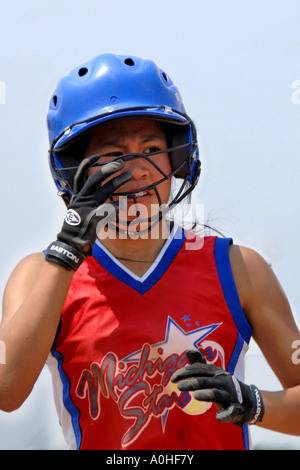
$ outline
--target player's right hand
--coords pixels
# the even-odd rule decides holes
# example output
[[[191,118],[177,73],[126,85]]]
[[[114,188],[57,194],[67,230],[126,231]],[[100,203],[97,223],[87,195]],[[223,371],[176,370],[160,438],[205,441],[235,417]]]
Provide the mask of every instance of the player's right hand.
[[[61,231],[57,236],[57,241],[50,244],[46,251],[46,260],[59,264],[68,269],[77,269],[87,256],[91,255],[93,246],[96,239],[96,229],[98,224],[103,216],[97,215],[97,210],[101,205],[106,203],[105,210],[115,212],[116,203],[106,201],[121,186],[132,178],[132,174],[127,171],[110,179],[104,184],[103,183],[114,174],[120,171],[124,166],[124,162],[120,160],[109,162],[88,177],[89,170],[99,159],[100,155],[94,155],[83,160],[78,169],[74,178],[73,195],[70,201]]]

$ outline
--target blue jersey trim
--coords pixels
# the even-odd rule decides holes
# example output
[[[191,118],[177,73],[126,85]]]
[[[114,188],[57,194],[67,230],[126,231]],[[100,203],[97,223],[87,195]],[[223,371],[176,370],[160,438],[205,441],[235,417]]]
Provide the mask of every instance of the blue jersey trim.
[[[135,290],[142,295],[152,288],[161,278],[167,270],[180,250],[185,240],[185,236],[184,231],[178,227],[170,233],[170,239],[166,241],[166,244],[161,253],[154,262],[152,266],[142,278],[139,278],[129,271],[114,258],[101,244],[96,242],[93,249],[93,255],[96,259],[108,272],[121,281]]]
[[[220,281],[225,299],[237,328],[244,341],[248,344],[251,338],[252,330],[244,314],[238,295],[230,263],[229,254],[229,245],[232,244],[232,239],[228,238],[217,238],[215,245],[215,260]]]
[[[243,435],[245,447],[245,450],[250,450],[250,445],[249,430],[249,426],[247,425],[243,425]]]
[[[238,333],[238,338],[230,359],[228,365],[228,372],[232,374],[234,374],[237,363],[239,359],[245,343],[244,338],[239,334]]]
[[[69,380],[63,368],[63,355],[55,349],[55,346],[52,346],[51,353],[56,360],[58,365],[58,369],[61,379],[63,387],[63,391],[62,396],[64,405],[66,409],[69,413],[71,417],[72,424],[76,441],[76,449],[79,450],[81,443],[81,431],[79,423],[79,411],[77,407],[73,403],[70,396],[70,385]]]
[[[229,257],[229,245],[233,243],[232,239],[228,238],[217,238],[215,245],[215,260],[220,281],[225,299],[230,311],[238,331],[238,337],[235,346],[228,364],[228,372],[234,374],[236,366],[241,355],[245,342],[249,344],[252,334],[252,329],[247,320],[243,311],[239,298],[234,279]],[[244,424],[243,429],[244,446],[246,450],[250,450],[249,430],[248,426]]]

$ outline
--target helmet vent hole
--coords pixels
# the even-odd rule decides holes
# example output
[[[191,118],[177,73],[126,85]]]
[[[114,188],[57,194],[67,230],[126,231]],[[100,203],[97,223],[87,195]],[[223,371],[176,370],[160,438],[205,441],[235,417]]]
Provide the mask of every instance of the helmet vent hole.
[[[55,108],[57,105],[57,97],[55,94],[53,97],[53,101]]]
[[[78,74],[80,77],[85,76],[87,74],[88,70],[86,67],[83,67],[79,69]]]
[[[165,81],[168,82],[168,77],[165,72],[162,72],[162,75]]]
[[[126,58],[128,59],[124,59],[126,60],[124,61],[126,65],[130,66],[134,66],[135,65],[134,61],[130,58]]]

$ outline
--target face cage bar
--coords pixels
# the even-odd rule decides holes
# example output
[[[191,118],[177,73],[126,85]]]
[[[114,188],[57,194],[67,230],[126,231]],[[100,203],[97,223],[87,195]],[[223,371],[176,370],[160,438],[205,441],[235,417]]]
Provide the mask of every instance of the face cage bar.
[[[116,212],[117,216],[116,224],[108,220],[107,223],[108,228],[113,228],[119,233],[126,235],[128,234],[128,227],[133,224],[136,225],[148,223],[148,227],[136,232],[139,236],[152,230],[172,208],[188,195],[194,188],[197,182],[197,178],[196,177],[191,185],[183,192],[188,182],[188,176],[185,177],[180,188],[174,198],[164,207],[163,207],[160,195],[157,186],[161,183],[169,179],[173,176],[174,172],[167,175],[155,164],[153,165],[165,176],[157,182],[139,189],[139,192],[151,189],[153,189],[157,198],[159,206],[159,211],[155,216],[142,219],[138,208],[138,204],[135,191],[113,193],[110,197],[111,202],[113,202],[113,196],[130,196],[133,198],[137,216],[133,221],[123,220],[119,218],[119,214],[118,207]],[[120,225],[127,226],[127,229],[123,229]],[[136,158],[141,158],[141,156],[137,154]],[[118,157],[117,160],[124,158]],[[134,158],[133,154],[130,159]],[[153,161],[149,160],[152,165]],[[142,157],[148,160],[148,159],[149,158]]]
[[[182,201],[187,195],[191,193],[195,186],[197,182],[197,178],[196,177],[193,184],[192,184],[182,193],[187,183],[187,177],[186,177],[176,195],[169,204],[164,207],[162,207],[161,199],[157,187],[153,187],[154,190],[159,203],[159,209],[158,213],[154,216],[146,219],[142,219],[138,210],[138,205],[135,194],[133,194],[134,204],[136,208],[137,218],[132,221],[124,221],[119,218],[115,224],[110,221],[106,222],[108,227],[116,229],[117,232],[127,236],[128,232],[128,227],[133,223],[136,225],[147,223],[150,225],[146,228],[141,230],[135,233],[140,236],[152,230],[173,207],[174,206]],[[118,224],[125,226],[127,225],[127,229],[121,228]],[[166,180],[164,179],[159,181],[161,182]],[[143,187],[139,190],[142,191]],[[158,185],[159,183],[155,183]],[[124,193],[120,195],[124,195]]]
[[[189,156],[192,151],[192,149],[189,153],[185,159],[168,175],[162,171],[158,165],[149,158],[162,153],[169,153],[186,148],[190,146],[196,150],[197,142],[193,141],[194,142],[183,144],[178,146],[157,151],[146,154],[142,154],[136,153],[125,154],[112,159],[110,162],[120,160],[126,161],[133,160],[138,158],[142,158],[146,160],[150,163],[162,174],[163,177],[164,178],[153,184],[155,186],[160,183],[174,175],[182,169],[184,165],[189,165],[187,169],[187,178],[191,173],[191,166],[189,163]],[[78,165],[59,168],[56,166],[52,168],[52,172],[53,176],[57,179],[62,188],[68,190],[73,196],[73,191],[72,182],[67,172],[71,170],[77,170],[81,162],[79,162]],[[92,167],[100,166],[104,166],[107,162],[101,162],[93,164]],[[152,189],[153,185],[150,185],[142,189]],[[99,155],[99,159],[101,159],[101,155]],[[129,191],[128,195],[132,193]]]
[[[172,208],[174,206],[183,200],[194,188],[197,183],[200,170],[200,161],[197,169],[195,169],[192,181],[189,181],[189,177],[192,173],[192,163],[195,163],[196,159],[194,157],[193,162],[189,162],[189,156],[193,150],[189,151],[189,154],[178,167],[169,174],[166,174],[149,156],[165,153],[186,148],[190,146],[196,151],[196,141],[171,148],[157,151],[150,154],[125,154],[112,159],[111,162],[120,160],[124,161],[128,161],[140,158],[144,159],[152,165],[164,177],[152,184],[139,188],[139,192],[154,189],[159,205],[159,211],[156,216],[145,219],[141,219],[138,209],[136,211],[138,217],[134,221],[135,224],[147,223],[151,225],[147,228],[139,231],[138,234],[140,235],[147,232],[159,222]],[[163,209],[161,198],[157,186],[163,182],[169,179],[173,176],[186,164],[189,164],[186,175],[180,188],[174,198]],[[134,205],[138,208],[137,200],[135,195],[137,191],[116,192],[110,196],[110,200],[113,201],[113,196],[131,196],[134,200]],[[79,166],[71,166],[73,167],[56,168],[57,173],[65,172],[69,170],[76,170]],[[115,227],[119,233],[127,234],[127,231],[123,229],[116,224]],[[67,187],[70,183],[60,176],[56,175],[60,183],[65,182]],[[92,165],[92,167],[103,166],[109,162],[99,162]],[[119,219],[118,223],[129,226],[133,222],[123,221]],[[108,222],[108,226],[112,226],[112,222]],[[185,190],[187,183],[189,183],[189,187]],[[99,154],[99,160],[101,157]]]
[[[200,161],[196,162],[195,157],[192,162],[189,156],[197,150],[196,132],[192,119],[185,113],[164,105],[149,106],[130,107],[98,115],[86,120],[79,121],[72,124],[65,129],[52,141],[49,153],[50,166],[54,179],[58,182],[61,187],[59,194],[64,198],[66,204],[68,204],[69,198],[68,193],[72,195],[73,193],[72,183],[67,173],[63,173],[69,170],[76,170],[78,166],[58,168],[52,153],[59,154],[68,148],[72,144],[81,138],[99,124],[96,123],[99,119],[108,121],[128,118],[126,119],[142,117],[180,126],[190,125],[193,140],[188,143],[158,152],[154,152],[150,155],[154,155],[157,153],[168,152],[185,148],[191,145],[190,153],[174,171],[168,175],[161,171],[159,167],[156,167],[164,177],[156,183],[145,188],[146,189],[153,188],[160,202],[161,200],[156,186],[177,173],[186,163],[188,166],[182,186],[166,209],[159,213],[158,221],[176,204],[186,197],[194,188],[197,183],[200,172]],[[68,135],[75,127],[91,124],[86,131],[81,132],[70,141],[68,141],[57,149],[54,147],[62,137]],[[171,116],[156,113],[155,111],[173,113]],[[192,176],[192,164],[197,163],[194,169],[194,173]],[[174,119],[176,115],[182,118],[182,121]],[[148,155],[139,155],[139,158],[148,158]],[[187,183],[191,185],[182,193]],[[129,155],[125,155],[119,158],[130,157]],[[125,113],[131,113],[131,116],[127,114]],[[94,126],[91,123],[96,122]]]
[[[147,106],[142,106],[130,107],[108,112],[94,116],[88,119],[75,122],[66,128],[56,137],[52,140],[49,152],[49,161],[51,170],[53,177],[61,186],[62,191],[67,190],[72,196],[72,188],[70,179],[67,174],[65,179],[55,171],[61,172],[65,168],[57,168],[53,153],[58,154],[64,151],[70,146],[101,124],[98,122],[101,118],[102,123],[125,119],[135,119],[140,118],[156,120],[178,126],[191,126],[191,131],[192,141],[186,145],[197,145],[196,138],[196,130],[192,119],[185,113],[165,105],[151,105]],[[67,136],[77,127],[81,128],[84,124],[85,129],[83,130],[56,149],[56,145],[62,137]],[[68,198],[65,191],[65,203]],[[167,113],[164,116],[163,112]]]

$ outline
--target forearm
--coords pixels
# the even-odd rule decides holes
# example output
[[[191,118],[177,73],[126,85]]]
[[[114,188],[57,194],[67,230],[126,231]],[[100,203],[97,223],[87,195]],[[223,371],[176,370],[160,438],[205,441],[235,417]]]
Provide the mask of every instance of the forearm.
[[[0,409],[7,411],[19,407],[27,397],[44,365],[54,340],[66,296],[74,273],[49,262],[44,262],[39,274],[33,283],[24,300],[14,314],[4,321],[0,328],[0,339],[5,346],[5,364],[0,364]]]
[[[262,427],[275,431],[288,434],[296,435],[300,435],[300,385],[288,389],[276,392],[271,392],[263,391],[262,393],[265,409],[265,413],[262,422],[256,424]]]

